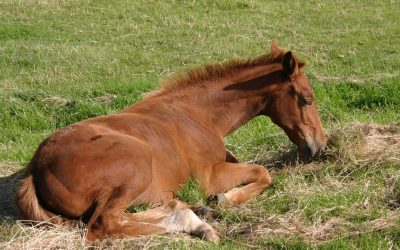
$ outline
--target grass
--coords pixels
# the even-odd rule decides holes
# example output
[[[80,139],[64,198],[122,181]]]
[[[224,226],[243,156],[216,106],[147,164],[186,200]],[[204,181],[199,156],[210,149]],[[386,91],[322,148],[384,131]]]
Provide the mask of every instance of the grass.
[[[67,1],[43,0],[6,1],[0,3],[0,215],[3,221],[0,227],[0,247],[19,248],[81,248],[88,247],[82,240],[80,232],[57,227],[51,230],[26,227],[16,221],[11,199],[21,172],[40,142],[52,132],[68,124],[91,117],[116,112],[141,99],[142,94],[157,87],[158,80],[182,68],[211,61],[221,61],[228,58],[253,56],[269,50],[270,39],[275,38],[285,48],[292,49],[308,62],[306,72],[312,82],[324,126],[330,135],[330,146],[324,158],[319,161],[308,164],[291,163],[293,149],[283,132],[267,119],[256,118],[226,139],[226,146],[243,161],[255,161],[265,164],[271,171],[274,178],[274,185],[256,199],[240,207],[219,208],[223,220],[210,222],[221,233],[222,241],[218,246],[183,235],[165,235],[134,240],[129,239],[100,243],[97,248],[174,248],[229,249],[233,248],[310,249],[399,249],[400,235],[399,129],[400,119],[400,57],[398,1],[238,1]],[[183,199],[194,204],[204,202],[197,184],[192,181],[178,195]],[[139,212],[143,207],[130,209]]]

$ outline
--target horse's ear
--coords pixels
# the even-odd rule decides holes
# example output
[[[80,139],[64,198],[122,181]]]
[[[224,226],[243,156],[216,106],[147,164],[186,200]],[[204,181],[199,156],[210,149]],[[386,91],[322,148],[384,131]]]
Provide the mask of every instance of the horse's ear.
[[[298,61],[297,64],[298,64],[298,68],[301,69],[305,67],[306,67],[306,63],[303,61]]]
[[[294,77],[298,72],[298,68],[299,68],[295,58],[290,50],[286,53],[285,53],[282,64],[284,73],[289,77]]]
[[[276,40],[273,39],[271,43],[271,53],[274,58],[275,58],[282,54],[283,52],[283,51],[278,44]]]

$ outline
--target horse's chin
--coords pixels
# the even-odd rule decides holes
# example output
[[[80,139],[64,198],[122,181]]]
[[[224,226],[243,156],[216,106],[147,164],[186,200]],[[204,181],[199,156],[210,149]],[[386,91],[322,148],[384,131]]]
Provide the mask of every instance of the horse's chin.
[[[298,147],[298,156],[299,160],[303,163],[309,163],[314,160],[318,158],[321,154],[323,152],[323,148],[319,149],[317,149],[313,147],[309,147],[305,146],[306,147]]]
[[[298,160],[302,163],[308,163],[312,161],[313,157],[312,153],[311,152],[308,148],[298,148],[297,150]]]

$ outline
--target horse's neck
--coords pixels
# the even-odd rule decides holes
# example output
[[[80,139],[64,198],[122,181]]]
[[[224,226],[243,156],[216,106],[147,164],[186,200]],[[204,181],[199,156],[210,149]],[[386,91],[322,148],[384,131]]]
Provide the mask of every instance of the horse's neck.
[[[213,84],[209,86],[208,94],[202,98],[196,97],[194,102],[198,102],[198,105],[203,109],[211,123],[217,127],[224,136],[228,135],[253,118],[260,114],[266,107],[269,97],[274,90],[279,80],[279,76],[276,65],[269,65],[252,69],[244,70],[231,79],[222,81],[218,84]]]
[[[214,111],[211,107],[207,113],[211,120],[214,125],[216,125],[222,134],[225,136],[233,132],[246,123],[250,120],[257,116],[263,109],[266,104],[266,99],[259,97],[248,97],[246,98],[231,99],[224,102],[216,103],[212,104]]]

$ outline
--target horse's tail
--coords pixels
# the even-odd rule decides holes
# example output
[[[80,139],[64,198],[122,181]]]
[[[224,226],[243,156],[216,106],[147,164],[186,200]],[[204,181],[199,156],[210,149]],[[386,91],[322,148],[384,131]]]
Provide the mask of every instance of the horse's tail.
[[[69,220],[56,215],[42,207],[39,202],[33,181],[33,177],[32,174],[28,174],[21,182],[21,185],[16,195],[16,202],[17,208],[21,216],[25,219],[33,222],[38,221],[45,221],[51,224],[62,224],[69,227],[74,227],[77,225],[77,221],[73,220]]]

